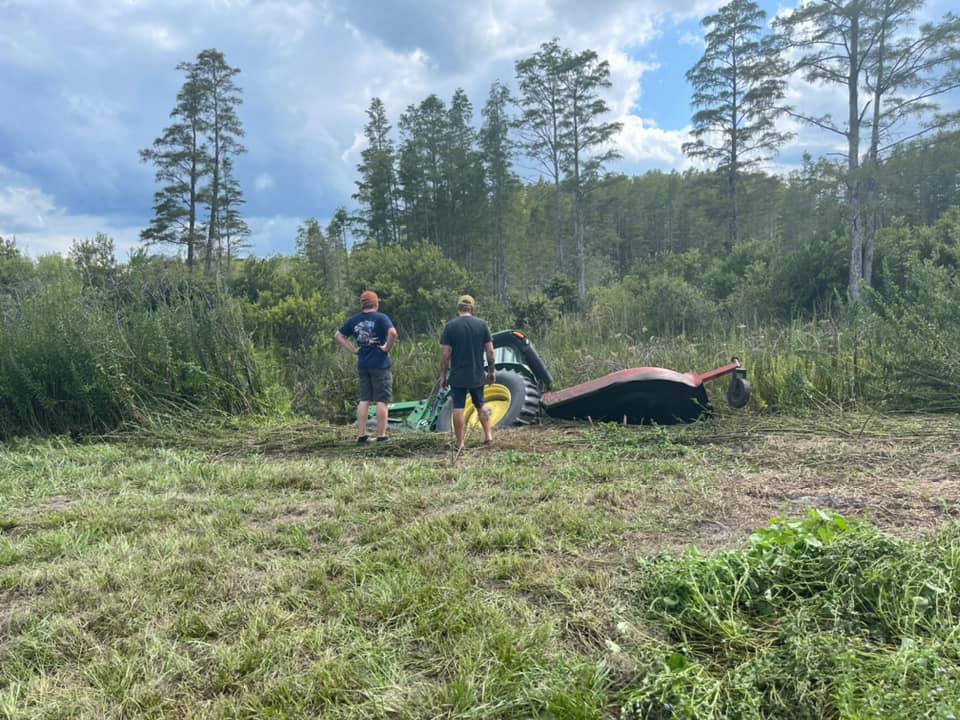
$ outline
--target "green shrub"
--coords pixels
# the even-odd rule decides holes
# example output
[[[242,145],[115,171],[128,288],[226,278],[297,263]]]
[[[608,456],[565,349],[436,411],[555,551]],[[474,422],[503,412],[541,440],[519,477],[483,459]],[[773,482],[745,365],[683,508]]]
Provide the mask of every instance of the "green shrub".
[[[413,246],[380,246],[370,243],[354,249],[350,257],[350,284],[356,298],[365,289],[374,290],[380,296],[381,310],[389,315],[400,331],[406,336],[437,331],[440,325],[455,314],[457,298],[463,293],[478,294],[471,276],[452,260],[446,257],[438,247],[424,243]],[[486,299],[478,297],[481,307]]]
[[[563,302],[562,298],[552,298],[542,293],[535,293],[525,298],[515,297],[512,303],[512,310],[515,326],[535,335],[539,335],[543,333],[560,317],[561,309]]]
[[[716,318],[716,306],[706,299],[702,291],[684,279],[663,274],[650,278],[636,301],[636,311],[651,332],[657,334],[680,334],[697,331],[711,326]]]

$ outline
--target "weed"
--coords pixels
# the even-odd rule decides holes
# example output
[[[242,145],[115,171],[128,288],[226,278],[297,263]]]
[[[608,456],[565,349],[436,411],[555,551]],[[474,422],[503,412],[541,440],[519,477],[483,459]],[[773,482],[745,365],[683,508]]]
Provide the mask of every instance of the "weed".
[[[803,521],[777,520],[751,536],[748,547],[707,557],[693,551],[678,559],[657,558],[640,564],[635,599],[646,619],[664,630],[670,643],[650,655],[653,666],[624,707],[625,718],[825,717],[915,717],[920,706],[940,717],[960,705],[960,649],[955,632],[960,611],[960,534],[955,526],[926,541],[900,541],[862,522],[852,522],[832,513],[812,510]]]

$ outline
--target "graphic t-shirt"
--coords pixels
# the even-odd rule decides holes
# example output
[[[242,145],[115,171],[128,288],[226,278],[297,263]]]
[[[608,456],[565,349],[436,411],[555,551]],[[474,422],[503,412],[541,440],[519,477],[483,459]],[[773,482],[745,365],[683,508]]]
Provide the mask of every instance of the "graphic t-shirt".
[[[339,329],[340,333],[347,337],[354,337],[358,346],[358,368],[381,369],[391,367],[390,355],[380,348],[386,342],[389,329],[395,327],[387,315],[377,311],[359,313],[347,320]]]
[[[472,388],[484,385],[484,345],[492,340],[487,324],[474,316],[461,316],[445,324],[440,344],[451,347],[451,366],[448,381],[451,387]]]

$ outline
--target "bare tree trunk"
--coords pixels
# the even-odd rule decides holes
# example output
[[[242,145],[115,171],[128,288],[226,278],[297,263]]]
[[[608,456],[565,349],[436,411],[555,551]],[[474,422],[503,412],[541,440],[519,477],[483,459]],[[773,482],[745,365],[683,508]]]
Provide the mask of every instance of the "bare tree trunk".
[[[735,165],[732,165],[728,175],[728,192],[730,204],[730,216],[728,226],[728,250],[736,244],[738,236],[738,209],[737,186],[737,174]]]
[[[506,267],[506,241],[504,229],[504,216],[503,199],[500,197],[495,213],[495,242],[496,246],[495,253],[495,286],[497,300],[503,303],[506,299],[507,278]]]
[[[220,134],[221,128],[221,119],[219,109],[219,79],[214,68],[211,83],[211,94],[213,101],[213,111],[212,122],[214,135],[210,208],[210,216],[207,237],[207,249],[204,267],[204,272],[208,275],[211,269],[215,238],[219,243],[219,209],[220,191],[219,184],[220,180],[221,146]]]
[[[556,174],[554,184],[555,184],[554,195],[554,218],[559,270],[562,274],[565,270],[565,260],[564,243],[562,223],[561,200],[561,192],[559,174]]]
[[[849,51],[850,63],[848,73],[848,173],[846,182],[848,207],[850,240],[850,263],[848,281],[848,291],[851,301],[856,302],[860,301],[860,283],[863,277],[862,205],[860,196],[859,157],[860,122],[858,92],[859,74],[859,14],[855,12],[851,20],[849,32]]]
[[[190,186],[187,253],[187,262],[188,270],[192,273],[195,263],[196,223],[198,197],[197,199],[198,160],[197,156],[198,150],[196,120],[192,120],[191,125],[192,139],[190,177]]]
[[[578,295],[582,305],[586,298],[586,259],[585,234],[584,199],[583,192],[578,190],[575,197],[575,227],[577,262],[577,283]]]
[[[869,175],[866,180],[867,186],[867,209],[866,236],[864,245],[862,273],[864,282],[869,287],[872,283],[872,274],[876,237],[880,223],[879,190],[879,153],[881,106],[883,93],[886,32],[886,18],[884,18],[878,41],[876,76],[873,101],[873,114],[868,162]]]
[[[728,250],[736,244],[738,231],[737,183],[738,161],[738,111],[739,103],[737,79],[737,54],[734,50],[732,54],[733,72],[731,130],[731,142],[730,165],[728,175],[728,191],[730,206],[730,215],[728,225]]]

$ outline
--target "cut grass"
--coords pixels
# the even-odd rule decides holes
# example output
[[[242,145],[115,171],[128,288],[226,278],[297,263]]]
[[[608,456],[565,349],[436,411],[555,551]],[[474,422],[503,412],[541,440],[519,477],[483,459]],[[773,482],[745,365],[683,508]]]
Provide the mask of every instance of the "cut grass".
[[[615,716],[645,675],[651,651],[665,641],[662,629],[638,618],[633,581],[639,560],[661,549],[696,544],[705,549],[736,546],[774,514],[801,515],[811,504],[867,515],[880,526],[910,538],[953,517],[957,509],[960,425],[947,419],[842,417],[817,422],[744,418],[671,429],[557,425],[500,433],[495,449],[473,449],[456,459],[443,435],[399,435],[387,446],[355,447],[348,430],[310,423],[229,422],[201,427],[161,428],[82,445],[58,439],[0,445],[0,717],[339,718],[583,718]]]

